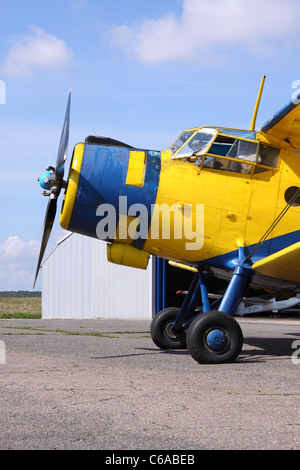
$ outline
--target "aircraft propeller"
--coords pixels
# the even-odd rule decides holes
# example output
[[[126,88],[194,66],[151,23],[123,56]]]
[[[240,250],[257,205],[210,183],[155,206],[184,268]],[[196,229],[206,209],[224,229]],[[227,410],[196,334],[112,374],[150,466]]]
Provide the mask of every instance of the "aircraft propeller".
[[[51,166],[47,167],[46,171],[38,180],[43,189],[42,194],[45,196],[49,197],[47,208],[44,221],[42,240],[33,288],[34,287],[37,279],[40,267],[45,251],[52,230],[57,208],[57,200],[62,188],[66,187],[66,183],[63,179],[64,175],[64,167],[67,156],[69,136],[70,115],[71,95],[71,91],[70,89],[61,137],[59,145],[55,168]]]

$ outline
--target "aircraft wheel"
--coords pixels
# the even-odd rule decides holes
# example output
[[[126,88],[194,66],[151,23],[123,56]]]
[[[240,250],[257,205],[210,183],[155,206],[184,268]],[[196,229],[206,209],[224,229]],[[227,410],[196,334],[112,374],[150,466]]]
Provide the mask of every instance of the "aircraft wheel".
[[[153,342],[161,349],[182,349],[186,348],[186,333],[184,332],[179,335],[175,335],[171,330],[172,326],[176,319],[180,309],[175,307],[170,307],[162,310],[154,316],[151,325],[150,332]]]
[[[192,357],[199,363],[212,364],[233,362],[237,357],[242,349],[243,341],[243,335],[240,327],[237,321],[231,316],[222,312],[216,311],[210,311],[196,317],[191,324],[187,332],[187,347]]]

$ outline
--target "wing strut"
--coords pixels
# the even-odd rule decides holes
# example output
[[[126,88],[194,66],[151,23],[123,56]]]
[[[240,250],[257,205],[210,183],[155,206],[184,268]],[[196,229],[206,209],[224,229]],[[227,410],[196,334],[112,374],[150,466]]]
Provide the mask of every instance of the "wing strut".
[[[251,260],[251,259],[275,227],[280,221],[284,216],[295,201],[300,195],[300,188],[297,189],[297,190],[288,202],[284,208],[273,222],[265,233],[253,249],[249,255],[245,258],[245,262]]]

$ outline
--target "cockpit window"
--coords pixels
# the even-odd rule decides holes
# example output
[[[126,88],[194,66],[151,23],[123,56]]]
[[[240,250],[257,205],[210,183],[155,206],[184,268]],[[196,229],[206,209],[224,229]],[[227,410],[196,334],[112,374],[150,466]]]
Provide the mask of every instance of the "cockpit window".
[[[276,167],[277,165],[279,154],[279,149],[264,144],[260,144],[260,148],[259,152],[258,163],[272,167]]]
[[[266,167],[276,168],[278,162],[279,154],[279,149],[264,144],[260,144],[257,163],[263,165],[268,166]],[[259,166],[256,166],[254,170],[254,174],[259,173],[265,171],[269,168],[265,168],[258,165]]]
[[[240,138],[256,140],[256,133],[252,131],[236,129],[218,128],[220,129],[218,129],[221,134],[224,134],[237,137]]]
[[[256,162],[257,150],[258,146],[257,143],[253,142],[246,141],[240,140],[236,140],[234,144],[228,154],[228,157],[235,158],[243,160],[251,161],[252,162]]]
[[[231,160],[223,158],[206,157],[204,162],[203,164],[203,168],[208,168],[226,171],[238,173],[249,174],[251,174],[252,169],[252,165],[247,163],[242,162],[237,160]]]
[[[194,132],[195,131],[188,131],[183,133],[182,133],[178,139],[173,144],[168,150],[170,150],[173,156],[175,152],[189,139]]]
[[[221,128],[204,127],[199,129],[184,132],[174,144],[169,148],[173,155],[172,159],[179,159],[192,163],[200,169],[211,169],[252,175],[276,168],[279,156],[279,149],[264,144],[258,141],[255,132]]]
[[[231,149],[236,139],[230,137],[218,135],[214,142],[213,143],[209,151],[210,154],[213,154],[223,156],[227,156]]]
[[[218,136],[209,150],[209,154],[218,155],[228,158],[224,159],[211,157],[207,157],[204,162],[203,168],[211,168],[247,174],[251,174],[252,168],[251,164],[241,162],[240,160],[244,160],[250,162],[256,162],[258,143],[225,136]]]
[[[202,128],[195,133],[179,151],[173,158],[184,158],[204,154],[212,141],[216,134],[216,130],[209,128]]]
[[[261,143],[248,141],[248,140],[235,139],[222,136],[218,136],[208,151],[208,155],[206,156],[202,166],[204,168],[209,168],[233,172],[247,174],[255,174],[267,171],[272,168],[276,168],[279,155],[279,149],[271,147]]]

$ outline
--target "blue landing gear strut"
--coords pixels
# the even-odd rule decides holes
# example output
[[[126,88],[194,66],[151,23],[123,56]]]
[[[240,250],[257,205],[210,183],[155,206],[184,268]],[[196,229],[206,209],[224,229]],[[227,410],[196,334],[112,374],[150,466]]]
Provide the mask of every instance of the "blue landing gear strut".
[[[232,362],[239,356],[243,343],[243,336],[240,326],[233,317],[250,283],[253,273],[250,263],[240,262],[234,271],[231,280],[223,297],[210,304],[206,286],[204,274],[199,271],[195,275],[185,299],[180,309],[171,307],[163,310],[154,317],[151,326],[151,335],[155,344],[162,349],[174,349],[187,347],[193,358],[200,363],[225,363]],[[201,312],[196,312],[196,307],[202,303],[202,308]]]

